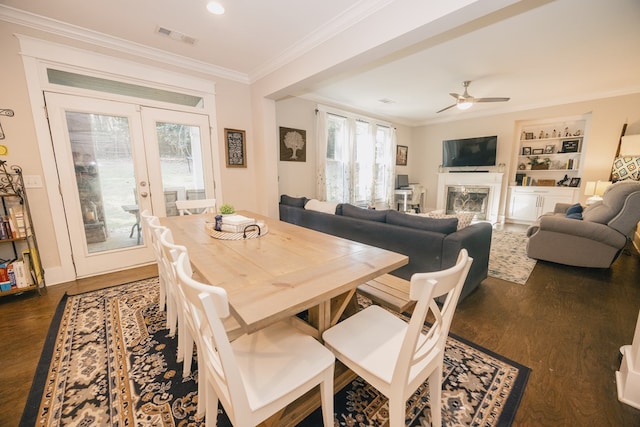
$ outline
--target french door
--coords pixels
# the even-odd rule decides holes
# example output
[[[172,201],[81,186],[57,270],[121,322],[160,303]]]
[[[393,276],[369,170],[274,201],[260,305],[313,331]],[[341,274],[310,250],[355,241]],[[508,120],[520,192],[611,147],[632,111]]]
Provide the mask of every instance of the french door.
[[[104,100],[80,96],[46,92],[45,96],[66,223],[77,278],[144,264],[153,260],[153,253],[141,234],[140,212],[147,210],[157,216],[178,215],[175,205],[176,200],[213,197],[213,167],[208,116],[204,115],[153,108],[134,104]]]

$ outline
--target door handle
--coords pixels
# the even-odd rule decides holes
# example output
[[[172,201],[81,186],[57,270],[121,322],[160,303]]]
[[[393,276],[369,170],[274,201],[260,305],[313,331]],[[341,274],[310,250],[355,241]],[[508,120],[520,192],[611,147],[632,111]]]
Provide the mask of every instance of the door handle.
[[[141,197],[146,198],[148,195],[148,193],[146,192],[141,192],[139,193]]]

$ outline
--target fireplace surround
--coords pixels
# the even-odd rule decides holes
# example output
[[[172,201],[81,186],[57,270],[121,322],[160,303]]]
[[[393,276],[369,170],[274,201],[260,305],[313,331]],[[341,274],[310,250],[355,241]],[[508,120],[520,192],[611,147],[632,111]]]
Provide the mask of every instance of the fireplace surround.
[[[504,173],[483,172],[463,172],[459,173],[438,173],[437,204],[437,209],[442,210],[446,213],[461,212],[476,212],[475,220],[484,220],[494,223],[499,222],[498,213]]]

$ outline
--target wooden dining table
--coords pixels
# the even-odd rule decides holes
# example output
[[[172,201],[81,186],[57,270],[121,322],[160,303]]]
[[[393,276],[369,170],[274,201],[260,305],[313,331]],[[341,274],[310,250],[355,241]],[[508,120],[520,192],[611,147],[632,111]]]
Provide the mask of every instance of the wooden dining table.
[[[310,333],[320,340],[323,331],[337,322],[358,285],[407,264],[409,257],[394,252],[341,238],[270,218],[252,212],[242,211],[238,214],[265,223],[267,230],[258,237],[235,240],[225,240],[214,238],[205,229],[206,223],[214,220],[211,215],[190,215],[161,218],[160,223],[171,230],[175,243],[186,247],[194,270],[205,283],[224,288],[227,292],[231,313],[245,333],[252,333],[278,321],[289,318],[305,310],[310,310]]]

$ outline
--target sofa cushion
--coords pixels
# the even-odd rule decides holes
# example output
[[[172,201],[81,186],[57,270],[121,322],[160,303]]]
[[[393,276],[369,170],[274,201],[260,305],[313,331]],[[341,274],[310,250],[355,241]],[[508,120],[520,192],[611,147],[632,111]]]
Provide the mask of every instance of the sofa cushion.
[[[387,210],[377,210],[360,208],[356,206],[350,204],[344,203],[342,206],[342,215],[344,216],[371,221],[384,222],[386,221],[387,214]]]
[[[470,225],[475,215],[473,212],[467,212],[455,214],[446,214],[439,212],[430,212],[423,215],[432,218],[458,218],[457,230],[460,230]]]
[[[284,195],[281,195],[280,203],[283,204],[290,206],[299,207],[304,207],[308,199],[305,197],[294,197],[286,195],[282,194]]]
[[[401,226],[447,234],[454,233],[457,229],[458,219],[454,217],[452,218],[433,218],[414,215],[409,215],[393,210],[389,210],[387,213],[387,223]]]
[[[303,207],[307,210],[312,210],[330,214],[335,214],[338,203],[334,202],[320,201],[316,199],[309,199]]]

